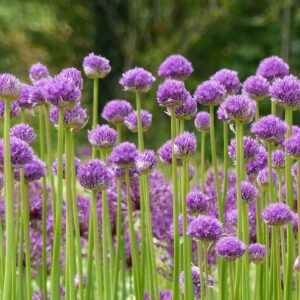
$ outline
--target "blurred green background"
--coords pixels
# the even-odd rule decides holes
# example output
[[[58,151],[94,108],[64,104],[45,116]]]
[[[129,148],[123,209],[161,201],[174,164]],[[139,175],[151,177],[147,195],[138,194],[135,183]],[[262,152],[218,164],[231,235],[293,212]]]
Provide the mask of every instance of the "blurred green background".
[[[225,67],[237,70],[242,81],[248,76],[254,73],[261,58],[275,54],[282,57],[289,62],[292,72],[299,76],[300,64],[300,3],[296,0],[210,0],[203,1],[189,0],[53,0],[44,1],[26,0],[1,0],[0,5],[0,72],[14,72],[23,82],[28,82],[28,70],[33,63],[40,62],[46,64],[53,75],[65,67],[74,66],[82,70],[82,61],[84,56],[91,52],[103,55],[111,61],[112,71],[108,77],[100,81],[101,109],[106,101],[119,98],[127,99],[133,102],[134,95],[123,92],[118,82],[123,71],[135,66],[142,66],[156,75],[159,64],[170,54],[177,53],[185,55],[194,65],[194,74],[185,84],[192,93],[199,82],[206,79],[218,69]],[[161,81],[158,77],[154,88],[143,96],[143,107],[153,112],[153,126],[146,136],[147,145],[156,149],[169,137],[169,121],[162,108],[157,105],[155,96],[156,88]],[[85,106],[91,109],[92,91],[91,82],[86,79],[83,100]],[[85,130],[79,136],[80,143],[86,143]],[[264,103],[262,109],[264,113],[268,113],[268,103]],[[192,128],[193,122],[186,126]],[[221,137],[217,142],[222,143]],[[298,114],[295,121],[299,120]]]

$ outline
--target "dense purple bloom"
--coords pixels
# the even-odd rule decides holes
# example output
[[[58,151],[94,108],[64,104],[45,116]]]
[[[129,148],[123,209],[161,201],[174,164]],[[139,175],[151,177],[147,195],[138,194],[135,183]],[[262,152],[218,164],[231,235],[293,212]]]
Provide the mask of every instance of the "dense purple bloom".
[[[200,214],[204,213],[207,209],[209,204],[209,199],[206,195],[201,192],[197,191],[192,191],[188,193],[186,199],[186,203],[187,209],[189,214],[193,215],[194,214]]]
[[[259,150],[259,146],[256,141],[256,140],[250,137],[246,136],[243,137],[244,153],[244,158],[246,162],[248,162],[252,161],[258,156]],[[234,161],[236,161],[236,140],[234,139],[232,139],[229,146],[228,147],[228,153],[230,158]]]
[[[283,225],[291,221],[292,221],[292,213],[289,207],[285,204],[281,202],[279,203],[274,203],[270,204],[264,209],[262,213],[262,217],[264,220],[266,224],[271,225],[279,225],[277,226]]]
[[[184,80],[186,79],[192,74],[193,70],[192,64],[183,56],[181,55],[172,55],[168,57],[167,57],[163,63],[160,66],[158,70],[158,75],[165,78],[170,79]]]
[[[137,132],[138,130],[138,118],[137,111],[133,111],[127,115],[124,120],[124,123],[127,128],[132,132]],[[152,115],[151,113],[147,111],[142,109],[141,112],[141,120],[143,132],[147,131],[151,126],[152,124]]]
[[[246,250],[246,245],[241,241],[234,237],[230,236],[223,238],[217,242],[215,249],[218,255],[226,259],[227,260],[234,260],[242,256]]]
[[[259,146],[259,150],[256,159],[250,162],[246,163],[246,168],[248,176],[249,175],[256,175],[260,170],[264,169],[267,165],[267,161],[268,157],[267,152],[264,146],[260,145],[262,146]]]
[[[81,185],[86,189],[99,191],[105,188],[111,184],[112,178],[112,173],[102,161],[98,159],[92,159],[94,160],[90,160],[83,164],[79,166],[77,176]]]
[[[252,124],[251,129],[251,131],[256,137],[265,142],[269,142],[277,144],[279,144],[283,142],[285,134],[287,131],[288,127],[285,122],[278,118],[278,117],[271,115],[267,116],[265,116],[261,118],[256,122]]]
[[[300,134],[296,135],[294,135],[289,138],[284,142],[284,146],[288,154],[292,157],[296,159],[299,159],[300,157]]]
[[[251,183],[247,181],[243,181],[242,183],[241,181],[241,197],[242,201],[246,202],[248,203],[256,200],[256,196],[257,197],[259,192],[257,188]]]
[[[216,81],[223,85],[225,87],[227,95],[228,94],[237,94],[240,88],[240,81],[238,75],[238,74],[236,71],[228,69],[222,69],[218,71],[212,76],[211,75],[211,79]]]
[[[80,162],[80,159],[76,157],[74,157],[74,161],[75,171],[76,175],[77,173]],[[59,161],[55,160],[52,165],[52,170],[55,176],[56,174],[57,176],[57,172],[58,162]],[[63,178],[65,178],[65,170],[66,158],[64,154],[63,157],[63,161],[62,159],[63,165]]]
[[[21,84],[20,94],[18,99],[18,103],[21,108],[32,108],[33,104],[32,100],[31,99],[31,92],[32,86],[31,86],[27,84]]]
[[[112,152],[109,157],[109,161],[120,166],[127,166],[135,163],[135,160],[138,154],[136,147],[133,143],[128,142],[124,142],[120,144],[113,148]]]
[[[262,60],[259,65],[256,72],[257,74],[262,76],[269,80],[272,80],[277,77],[282,77],[288,74],[289,72],[289,68],[288,64],[283,61],[284,60],[279,57],[275,56],[271,56]]]
[[[171,79],[167,79],[164,83],[160,84],[157,91],[157,100],[159,104],[159,105],[167,107],[178,106],[184,105],[187,100],[189,96],[189,94],[185,87],[184,83],[181,81]]]
[[[226,90],[223,85],[222,85],[218,82],[214,80],[207,80],[198,85],[195,91],[194,96],[198,103],[208,105],[217,105],[221,103],[224,99],[224,96],[226,92]]]
[[[269,172],[267,167],[259,171],[257,177],[257,181],[260,187],[269,187]],[[272,171],[272,184],[276,184],[278,181],[278,176],[275,170],[273,168]]]
[[[217,118],[221,121],[225,123],[231,123],[231,121],[225,113],[224,107],[221,105],[220,105],[217,110]]]
[[[116,130],[112,128],[108,125],[97,125],[96,128],[88,131],[88,139],[91,145],[96,148],[105,149],[110,149],[114,147],[116,145],[117,141],[117,134]]]
[[[155,152],[152,150],[146,150],[142,153],[138,153],[138,155],[136,159],[136,166],[137,170],[140,174],[144,174],[147,173],[156,167],[157,163],[157,158],[156,160]]]
[[[99,55],[95,55],[94,53],[90,53],[89,55],[84,58],[83,65],[84,71],[87,77],[92,79],[97,78],[103,78],[108,74],[110,73],[111,69],[110,63],[109,60]]]
[[[249,255],[250,261],[256,264],[260,263],[265,260],[266,254],[266,249],[265,245],[264,245],[257,243],[253,243],[255,244],[250,244],[248,249],[249,253]]]
[[[245,93],[251,97],[256,100],[258,100],[261,98],[270,94],[270,85],[266,78],[263,77],[259,75],[255,75],[247,78],[243,84],[243,92]]]
[[[33,128],[27,124],[23,123],[20,123],[13,126],[10,131],[10,135],[14,137],[18,138],[28,143],[28,144],[32,144],[34,141],[36,136]]]
[[[32,65],[29,71],[29,76],[31,81],[34,82],[35,82],[41,79],[45,78],[49,78],[49,75],[48,68],[44,65],[40,63],[37,63]]]
[[[292,135],[296,135],[300,134],[300,127],[296,125],[292,125]]]
[[[30,181],[34,181],[46,176],[46,164],[38,158],[37,157],[33,157],[33,159],[28,163],[23,166],[24,170],[24,174],[25,180]],[[20,176],[19,171],[20,170],[16,169],[15,174],[15,178],[18,180]]]
[[[124,100],[120,100],[116,99],[118,100],[113,100],[108,102],[104,107],[101,115],[106,121],[111,123],[115,125],[119,125],[124,124],[124,121],[127,116],[132,112],[132,107],[130,103],[128,101]]]
[[[77,69],[73,67],[69,68],[66,68],[61,71],[58,76],[63,76],[67,78],[72,80],[79,89],[83,89],[83,79],[81,75],[81,72]]]
[[[195,116],[197,112],[197,103],[195,99],[189,95],[186,101],[183,105],[175,107],[175,112],[176,118],[180,118],[184,119],[189,120]],[[170,108],[168,108],[168,112],[170,113]]]
[[[15,118],[19,115],[20,111],[20,107],[18,101],[15,101],[10,103],[10,117],[11,119]],[[4,118],[5,110],[5,101],[1,101],[0,99],[0,119],[2,119]]]
[[[142,68],[136,67],[132,69],[131,69],[126,72],[122,74],[122,78],[120,79],[119,83],[123,86],[124,90],[129,90],[140,91],[145,92],[149,90],[153,84],[155,80],[155,77],[149,72]]]
[[[285,167],[285,152],[282,150],[278,150],[280,149],[276,150],[272,153],[272,167],[277,170],[283,170]]]
[[[160,158],[161,161],[166,164],[172,164],[172,142],[173,141],[169,140],[163,144],[158,150],[158,154]],[[182,161],[177,158],[177,164],[180,165],[182,164]]]
[[[176,157],[181,158],[188,157],[186,156],[191,156],[196,150],[197,143],[195,134],[190,132],[184,132],[184,133],[176,137],[174,143],[174,150]]]
[[[50,79],[42,79],[34,83],[30,90],[29,101],[31,104],[33,106],[45,103],[46,99],[45,100],[44,89],[45,87],[48,83]]]
[[[205,111],[200,111],[202,112],[198,112],[195,118],[195,119],[194,123],[197,130],[200,131],[205,132],[209,131],[210,127],[210,117],[209,113]]]
[[[0,98],[6,99],[12,101],[14,101],[18,99],[20,94],[21,86],[19,79],[17,79],[14,75],[7,73],[3,73],[1,74],[0,75]]]

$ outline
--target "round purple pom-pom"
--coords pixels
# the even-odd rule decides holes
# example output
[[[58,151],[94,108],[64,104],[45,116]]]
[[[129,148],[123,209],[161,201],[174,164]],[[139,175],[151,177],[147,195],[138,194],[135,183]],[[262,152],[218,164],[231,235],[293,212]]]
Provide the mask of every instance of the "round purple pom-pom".
[[[243,84],[243,92],[250,96],[251,97],[256,100],[259,100],[264,97],[269,95],[270,93],[270,87],[269,83],[266,78],[263,77],[258,75],[254,75],[247,78]]]
[[[132,112],[132,107],[130,103],[128,101],[124,100],[113,100],[111,101],[110,101],[104,106],[103,111],[101,115],[106,121],[111,123],[115,125],[120,125],[124,124],[124,121],[127,116]]]
[[[169,140],[163,144],[158,150],[158,154],[161,161],[166,164],[172,164],[172,142],[173,141]],[[177,164],[178,165],[182,165],[182,160],[181,160],[177,158],[176,160]]]
[[[19,114],[21,110],[19,105],[18,101],[15,101],[10,103],[10,117],[11,119],[16,118]],[[1,101],[0,99],[0,119],[4,119],[5,109],[5,101]]]
[[[11,74],[7,73],[2,73],[4,74],[0,74],[0,98],[2,98],[10,101],[14,101],[18,99],[20,94],[21,86],[21,84],[18,78]]]
[[[45,78],[49,78],[49,75],[48,68],[44,65],[40,63],[37,63],[32,65],[29,71],[29,76],[31,81],[34,82],[38,81],[41,79]]]
[[[182,158],[190,156],[195,153],[196,149],[196,137],[194,133],[188,132],[184,132],[184,133],[176,137],[174,143],[174,151],[177,158]]]
[[[186,101],[183,105],[175,107],[175,114],[176,118],[184,119],[189,120],[195,116],[197,112],[197,103],[195,99],[189,95]],[[168,107],[168,111],[170,114],[170,107]]]
[[[187,209],[189,213],[189,214],[194,215],[194,214],[199,215],[197,214],[202,214],[207,210],[209,203],[209,197],[208,197],[204,194],[202,192],[196,191],[192,191],[187,194],[186,203]]]
[[[268,188],[269,186],[269,172],[267,167],[259,171],[257,177],[257,181],[260,187],[263,188]],[[278,176],[275,170],[273,168],[272,171],[272,184],[277,184],[278,180]]]
[[[272,166],[275,170],[280,171],[284,170],[285,166],[285,152],[282,150],[278,150],[280,149],[276,150],[272,153]]]
[[[137,111],[131,111],[133,112],[129,113],[127,117],[125,117],[124,123],[127,128],[132,132],[138,132],[138,118]],[[142,128],[143,132],[145,132],[151,127],[152,123],[152,115],[151,113],[147,111],[142,109],[141,112],[141,118]]]
[[[284,60],[279,57],[275,56],[271,56],[262,60],[259,65],[256,72],[257,74],[262,76],[269,80],[272,80],[277,77],[282,77],[288,74],[289,72],[289,68],[288,64],[283,61]]]
[[[137,171],[141,174],[145,174],[150,172],[151,170],[155,168],[157,164],[157,160],[155,154],[156,153],[152,150],[146,150],[142,153],[138,153],[136,160],[136,167]]]
[[[238,74],[236,71],[228,69],[222,69],[218,71],[212,76],[211,75],[211,79],[216,81],[218,82],[225,87],[227,95],[228,94],[234,94],[238,93],[241,84],[239,79]]]
[[[85,57],[83,61],[83,65],[84,71],[87,77],[92,79],[99,78],[103,78],[109,74],[111,70],[111,68],[109,60],[99,55],[95,55],[94,53],[90,53],[89,55]]]
[[[267,165],[267,157],[268,157],[266,149],[265,149],[263,145],[259,146],[259,149],[257,157],[253,161],[246,163],[246,168],[248,176],[249,175],[256,175],[260,170],[264,169]]]
[[[33,128],[27,124],[23,123],[21,123],[13,126],[10,131],[10,135],[14,137],[16,137],[28,143],[28,144],[32,144],[34,141],[36,136]]]
[[[257,197],[259,192],[257,188],[251,183],[247,181],[243,181],[242,183],[241,181],[241,197],[242,201],[247,202],[247,203],[255,201]]]
[[[292,221],[292,213],[289,207],[285,204],[281,202],[280,203],[276,203],[270,204],[264,209],[262,213],[262,217],[264,220],[266,224],[280,226]]]
[[[249,251],[249,255],[250,261],[256,264],[258,264],[264,261],[266,256],[266,249],[265,245],[264,245],[257,243],[252,243],[254,244],[250,244],[248,250]]]
[[[63,76],[73,81],[75,84],[79,89],[83,89],[83,79],[80,71],[77,69],[73,67],[69,68],[66,68],[61,71],[58,76]]]
[[[37,157],[33,157],[33,159],[28,163],[23,166],[24,170],[24,174],[25,180],[30,181],[34,181],[46,176],[46,164]],[[19,173],[20,173],[19,169],[16,169],[15,172],[15,178],[18,179],[19,179],[20,175]]]
[[[214,80],[207,80],[198,85],[195,91],[194,96],[194,97],[198,103],[206,105],[217,105],[223,102],[225,93],[226,93],[226,90],[223,85],[222,85],[218,82]]]
[[[27,108],[29,109],[33,107],[33,102],[31,99],[31,94],[32,86],[31,86],[27,84],[21,84],[20,94],[18,99],[18,103],[21,108]]]
[[[198,112],[195,118],[194,124],[197,130],[202,132],[206,132],[209,131],[210,127],[210,116],[208,112],[202,111],[203,112]]]
[[[127,166],[135,163],[136,158],[138,153],[136,147],[133,143],[128,142],[124,142],[114,147],[109,157],[109,161],[120,166]]]
[[[229,237],[225,237],[218,241],[215,248],[217,254],[227,260],[234,260],[242,256],[246,250],[246,245],[241,241],[234,237],[230,236]]]
[[[88,131],[88,139],[91,145],[96,148],[103,149],[110,149],[112,148],[116,145],[117,141],[117,134],[116,130],[112,128],[107,125],[97,125],[96,128]]]
[[[296,134],[298,135],[294,135],[289,138],[284,142],[284,146],[287,152],[291,157],[295,159],[299,159],[300,157],[300,134]]]

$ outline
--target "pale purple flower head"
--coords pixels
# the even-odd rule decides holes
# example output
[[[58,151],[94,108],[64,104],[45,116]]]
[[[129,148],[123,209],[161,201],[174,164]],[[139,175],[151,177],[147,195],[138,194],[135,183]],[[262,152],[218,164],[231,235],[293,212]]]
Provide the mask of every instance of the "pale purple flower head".
[[[81,185],[82,186],[86,189],[99,191],[104,189],[111,184],[112,178],[112,173],[107,167],[104,162],[98,159],[94,159],[86,162],[87,163],[82,164],[79,166],[77,176]]]
[[[209,131],[210,127],[210,117],[209,113],[205,111],[200,111],[202,112],[198,112],[195,118],[194,124],[197,130],[202,132],[206,132]]]
[[[256,100],[259,100],[264,97],[270,95],[270,85],[266,78],[263,77],[259,75],[254,75],[249,77],[248,77],[243,84],[243,92],[251,97]]]
[[[183,105],[175,107],[175,114],[176,118],[184,119],[189,120],[195,116],[197,112],[197,103],[195,99],[189,95],[186,101]],[[168,107],[168,111],[170,114],[170,107]]]
[[[172,142],[173,141],[169,140],[163,144],[157,151],[160,159],[163,163],[168,164],[172,164]],[[181,160],[177,158],[176,160],[178,165],[181,165],[182,163],[182,161]]]
[[[188,132],[184,132],[184,133],[176,137],[174,143],[174,151],[177,158],[182,158],[190,156],[195,153],[197,144],[196,137],[194,133]]]
[[[275,56],[271,56],[271,57],[266,58],[261,61],[257,69],[256,74],[264,77],[269,80],[272,80],[277,77],[282,77],[288,75],[289,71],[289,67],[287,63],[286,63],[279,57]]]
[[[259,146],[256,141],[256,140],[250,137],[246,136],[243,137],[244,153],[244,158],[246,162],[248,162],[252,161],[258,156],[259,152]],[[230,158],[234,161],[236,161],[236,139],[232,139],[229,146],[228,147],[228,153]]]
[[[292,221],[292,213],[289,207],[285,204],[281,202],[277,203],[273,203],[268,205],[262,212],[262,217],[264,220],[266,224],[271,225],[280,226]]]
[[[187,100],[189,96],[189,92],[187,91],[183,82],[181,81],[170,79],[166,79],[163,83],[159,85],[157,92],[157,100],[160,106],[170,107],[175,106],[179,106],[184,105]]]
[[[124,124],[124,121],[127,116],[132,112],[132,108],[131,104],[127,101],[126,100],[122,100],[116,99],[118,100],[113,100],[106,103],[104,107],[101,115],[106,121],[111,123],[115,125],[120,125]]]
[[[263,188],[268,188],[269,186],[269,172],[267,167],[265,167],[265,168],[259,171],[257,177],[257,181],[260,187]],[[273,168],[272,171],[272,184],[277,184],[278,180],[278,176],[275,170]]]
[[[292,135],[296,135],[300,134],[300,127],[296,125],[292,125]]]
[[[135,144],[128,142],[124,142],[114,147],[109,157],[110,164],[111,163],[113,163],[119,166],[128,166],[134,164],[137,156],[138,154]]]
[[[111,68],[109,60],[99,55],[95,55],[94,53],[90,53],[89,55],[85,57],[83,61],[83,65],[84,71],[87,77],[92,79],[99,78],[103,78],[109,74],[111,70]]]
[[[251,183],[247,181],[243,181],[242,183],[241,181],[241,197],[242,201],[247,202],[247,203],[255,201],[257,197],[259,192],[257,188]]]
[[[266,256],[266,249],[265,245],[264,245],[257,243],[252,243],[254,244],[250,244],[248,248],[250,261],[256,264],[258,264],[264,261]]]
[[[279,171],[284,169],[285,167],[285,152],[282,150],[278,150],[280,149],[276,150],[272,153],[272,166],[275,170]]]
[[[153,150],[146,150],[142,153],[138,152],[135,163],[137,171],[141,174],[146,174],[150,172],[151,172],[151,170],[155,168],[157,164],[157,161],[155,153]]]
[[[232,121],[228,118],[229,117],[225,115],[225,111],[223,106],[221,105],[220,105],[217,110],[217,118],[221,121],[225,123],[233,123],[235,122],[230,122]]]
[[[47,85],[50,80],[51,79],[42,79],[34,83],[30,90],[29,101],[30,102],[32,106],[43,104],[46,101],[44,93],[44,89]]]
[[[24,170],[24,174],[25,180],[30,181],[34,181],[46,176],[46,164],[37,157],[35,155],[32,160],[28,163],[23,166]],[[15,172],[15,177],[18,181],[20,177],[20,173],[19,169],[16,169]]]
[[[159,76],[167,79],[171,79],[184,80],[186,79],[192,74],[193,70],[192,64],[183,56],[181,55],[172,55],[168,57],[167,57],[163,63],[160,66],[158,70],[158,74]]]
[[[10,117],[11,119],[16,118],[19,114],[21,110],[19,105],[18,101],[15,101],[10,103]],[[0,99],[0,120],[3,119],[4,119],[5,109],[5,101],[1,101]]]
[[[264,146],[260,145],[259,148],[258,154],[255,160],[254,160],[250,162],[246,163],[246,168],[248,176],[249,175],[256,175],[260,170],[264,169],[267,165],[267,152]]]
[[[215,249],[218,255],[222,257],[227,260],[234,260],[242,256],[246,250],[246,246],[243,242],[232,236],[228,236],[221,239],[217,242]]]
[[[256,112],[256,102],[254,101],[246,95],[235,95],[233,96],[228,96],[225,100],[221,105],[221,106],[224,110],[225,118],[233,122],[234,122],[238,121],[243,123],[247,123],[251,122]]]
[[[284,146],[287,152],[292,158],[296,159],[300,159],[300,134],[296,134],[298,135],[293,135],[284,142]]]
[[[22,108],[28,108],[28,109],[32,108],[33,104],[33,103],[31,99],[31,92],[32,86],[31,86],[27,84],[21,84],[20,94],[18,100],[19,106]]]
[[[76,175],[79,167],[80,161],[80,159],[78,157],[74,157],[74,165],[75,169],[75,173]],[[56,160],[55,160],[52,165],[52,170],[54,175],[57,176],[58,165],[58,161]],[[62,159],[63,167],[63,179],[65,179],[66,163],[66,158],[64,154]]]
[[[10,101],[16,101],[19,97],[21,88],[21,84],[18,78],[11,74],[7,73],[4,73],[0,74],[0,98],[9,100]]]
[[[32,144],[34,141],[36,136],[33,128],[27,124],[23,123],[20,123],[13,126],[10,131],[10,135],[14,137],[16,137],[28,143],[28,144]]]
[[[235,94],[239,92],[240,86],[240,81],[238,76],[238,72],[233,70],[227,69],[222,69],[218,71],[215,74],[211,76],[211,79],[216,81],[223,85],[225,87],[227,95],[228,94]]]
[[[131,69],[124,73],[123,73],[119,83],[123,86],[124,90],[135,91],[146,92],[150,89],[153,84],[155,80],[155,77],[148,71],[143,68],[138,67],[134,67],[136,68]]]
[[[44,65],[40,63],[37,63],[32,65],[29,71],[29,75],[30,79],[33,83],[40,80],[41,79],[45,78],[49,78],[50,77],[49,75],[48,68]]]
[[[194,215],[203,214],[208,209],[209,203],[209,197],[206,196],[206,195],[199,191],[192,191],[188,193],[186,199],[186,203],[187,209],[189,214]]]
[[[138,118],[137,111],[133,111],[127,115],[124,120],[124,123],[127,128],[132,132],[138,132]],[[151,127],[152,123],[152,114],[146,110],[141,109],[141,120],[143,132],[145,132]]]
[[[226,90],[223,85],[221,85],[218,81],[212,80],[207,80],[198,85],[195,91],[194,96],[194,97],[198,103],[206,105],[217,105],[223,102],[226,91]]]
[[[83,79],[80,71],[77,69],[73,67],[69,67],[71,68],[66,68],[61,71],[58,76],[62,76],[72,80],[79,89],[82,90],[83,88]]]
[[[116,130],[112,128],[108,125],[97,125],[96,128],[88,131],[88,139],[91,145],[96,148],[103,149],[111,149],[116,145],[117,141],[117,134]]]
[[[261,118],[256,122],[252,124],[251,128],[251,132],[258,138],[264,142],[268,142],[276,144],[281,144],[284,140],[285,133],[287,132],[288,128],[288,127],[285,122],[280,119],[277,117],[272,115],[268,115]]]
[[[275,80],[271,88],[271,92],[272,100],[284,106],[291,107],[289,108],[295,109],[299,109],[300,107],[300,80],[296,77],[294,75],[291,75]]]

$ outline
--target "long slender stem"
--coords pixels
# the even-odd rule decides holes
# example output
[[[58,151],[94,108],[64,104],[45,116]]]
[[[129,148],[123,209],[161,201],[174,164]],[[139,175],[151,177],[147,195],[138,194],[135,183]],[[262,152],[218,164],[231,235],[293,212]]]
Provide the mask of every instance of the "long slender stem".
[[[234,263],[230,261],[229,264],[230,281],[231,299],[231,300],[235,300],[234,291],[235,293],[234,288]]]
[[[228,167],[229,163],[228,146],[228,136],[229,134],[228,125],[227,123],[223,123],[223,138],[224,142],[223,149],[224,170],[223,171],[224,175],[223,186],[223,194],[222,203],[224,206],[227,191],[228,181]]]
[[[209,299],[209,277],[208,260],[208,250],[207,243],[204,243],[204,258],[205,274],[205,286],[206,290],[205,288],[206,299]]]
[[[202,131],[204,132],[201,132],[201,145],[200,168],[200,176],[201,180],[200,180],[202,192],[204,190],[205,174],[205,142],[206,132]]]
[[[99,79],[97,78],[96,77],[93,81],[93,124],[92,124],[94,129],[97,125],[98,123],[98,111],[99,93]]]
[[[200,240],[198,240],[197,243],[197,247],[198,261],[198,265],[200,276],[200,288],[201,300],[204,300],[205,298],[204,285],[203,270],[202,253],[202,244]]]

